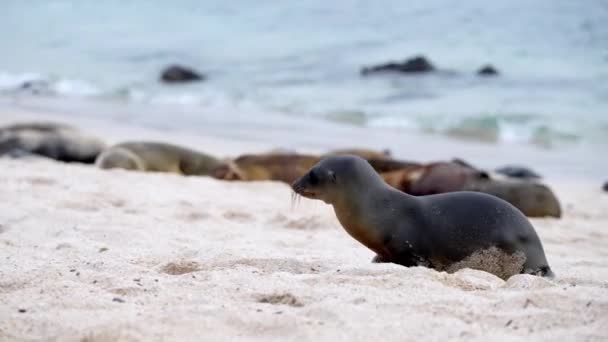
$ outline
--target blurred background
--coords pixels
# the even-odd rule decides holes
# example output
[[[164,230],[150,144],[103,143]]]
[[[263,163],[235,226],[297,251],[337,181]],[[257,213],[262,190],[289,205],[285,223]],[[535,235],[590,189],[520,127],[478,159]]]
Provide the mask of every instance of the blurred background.
[[[210,116],[221,116],[222,124],[249,130],[271,126],[274,121],[306,120],[337,125],[368,127],[445,136],[487,144],[514,144],[543,148],[608,144],[608,1],[526,0],[456,2],[445,0],[404,1],[388,0],[377,2],[348,0],[283,2],[273,1],[207,1],[189,0],[159,1],[3,0],[0,13],[0,95],[5,101],[31,104],[144,125],[189,130],[208,124]],[[361,76],[361,68],[423,55],[435,68],[433,72],[417,73],[386,72]],[[176,63],[201,73],[204,81],[167,84],[158,80],[163,69]],[[480,67],[491,64],[500,74],[486,77],[476,74]]]

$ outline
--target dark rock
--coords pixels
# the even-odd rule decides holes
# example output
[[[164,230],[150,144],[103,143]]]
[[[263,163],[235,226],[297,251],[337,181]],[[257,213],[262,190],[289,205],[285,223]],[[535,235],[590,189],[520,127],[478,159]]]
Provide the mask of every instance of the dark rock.
[[[21,313],[25,313],[28,311],[25,309],[18,309],[18,312]]]
[[[496,169],[495,172],[512,178],[529,179],[538,179],[543,178],[539,174],[532,170],[528,168],[523,166],[513,165],[506,165],[508,166],[501,167]]]
[[[608,192],[608,181],[604,183],[603,188],[604,191]]]
[[[366,75],[370,73],[381,72],[388,72],[411,73],[425,73],[435,71],[436,69],[432,63],[424,56],[417,56],[407,59],[400,63],[398,62],[391,62],[384,64],[368,67],[364,67],[361,71],[361,75]]]
[[[30,80],[22,83],[18,88],[18,90],[24,92],[29,93],[35,95],[50,95],[54,93],[51,89],[51,85],[48,81],[44,80]]]
[[[494,76],[499,75],[499,73],[497,69],[493,66],[488,64],[489,65],[482,66],[477,72],[478,75],[483,76]]]
[[[114,302],[123,303],[125,302],[122,298],[117,297],[113,298],[113,300]]]
[[[205,76],[194,70],[189,68],[178,65],[170,65],[163,70],[160,77],[161,81],[168,83],[188,82],[197,81],[201,81],[205,79]]]

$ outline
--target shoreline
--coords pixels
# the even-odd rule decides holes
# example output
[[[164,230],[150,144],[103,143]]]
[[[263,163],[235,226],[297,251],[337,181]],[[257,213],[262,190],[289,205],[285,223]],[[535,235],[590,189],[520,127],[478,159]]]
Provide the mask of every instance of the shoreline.
[[[341,124],[310,118],[289,117],[276,114],[248,113],[246,109],[238,112],[224,112],[216,108],[211,109],[176,106],[122,104],[78,99],[63,99],[27,97],[24,101],[0,97],[0,125],[19,121],[44,120],[66,123],[93,134],[110,144],[130,140],[155,140],[184,145],[221,157],[249,153],[258,153],[276,149],[294,150],[305,153],[321,153],[331,149],[352,148],[390,149],[394,156],[401,159],[423,162],[461,158],[479,167],[490,170],[508,164],[524,165],[536,170],[550,183],[554,181],[577,180],[594,180],[600,187],[605,181],[605,171],[608,167],[608,160],[602,159],[603,147],[583,144],[562,146],[550,149],[518,144],[478,142],[404,131],[399,129],[388,129]]]

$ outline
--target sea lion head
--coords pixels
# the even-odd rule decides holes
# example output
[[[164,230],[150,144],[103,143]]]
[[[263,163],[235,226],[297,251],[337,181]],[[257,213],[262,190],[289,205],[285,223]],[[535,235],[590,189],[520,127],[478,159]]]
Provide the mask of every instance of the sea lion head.
[[[242,169],[232,160],[226,159],[213,169],[211,171],[211,176],[217,179],[226,180],[239,180],[237,181],[249,180]]]
[[[371,185],[380,183],[383,184],[382,180],[368,162],[364,159],[360,157],[352,155],[340,155],[338,156],[331,156],[322,160],[310,169],[305,175],[301,177],[292,184],[292,189],[298,194],[307,198],[321,200],[328,204],[334,204],[346,198],[350,195],[354,195],[353,191],[359,191],[367,188]]]

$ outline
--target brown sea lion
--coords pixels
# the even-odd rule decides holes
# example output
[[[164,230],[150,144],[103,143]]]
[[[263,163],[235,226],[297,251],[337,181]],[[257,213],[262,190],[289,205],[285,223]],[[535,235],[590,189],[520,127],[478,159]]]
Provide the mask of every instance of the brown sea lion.
[[[216,158],[207,154],[183,147],[165,143],[155,142],[125,142],[113,146],[103,151],[97,159],[96,164],[100,168],[105,169],[120,168],[130,170],[156,172],[164,172],[175,173],[185,175],[210,175],[214,169],[220,166],[223,162]]]
[[[77,129],[67,125],[57,123],[43,122],[34,122],[32,123],[21,123],[0,127],[0,155],[9,155],[14,157],[18,157],[30,155],[37,155],[65,162],[70,162],[93,163],[101,151],[105,148],[105,144],[99,139],[81,133]]]
[[[413,162],[393,159],[391,153],[388,149],[381,151],[365,149],[342,149],[340,150],[334,150],[329,152],[322,156],[322,158],[339,155],[355,155],[367,160],[377,172],[381,173],[394,171],[421,164]]]
[[[391,158],[391,154],[390,150],[386,149],[381,151],[371,149],[357,148],[353,148],[351,149],[339,149],[330,151],[322,156],[325,157],[339,155],[355,155],[367,160],[372,159],[382,159]]]
[[[319,156],[293,153],[275,153],[259,154],[255,155],[253,154],[243,155],[229,162],[225,162],[214,169],[212,173],[214,178],[226,180],[242,180],[246,181],[265,180],[273,180],[285,182],[290,184],[296,179],[304,174],[309,168],[320,160]]]
[[[424,196],[411,196],[386,184],[366,160],[356,156],[335,156],[323,159],[292,185],[293,190],[304,197],[321,200],[332,206],[340,223],[352,237],[376,253],[375,262],[389,262],[408,266],[424,266],[450,272],[466,267],[487,271],[505,279],[514,274],[523,273],[545,276],[554,276],[545,257],[542,244],[530,222],[518,209],[502,199],[478,192],[462,191]]]
[[[524,213],[527,217],[553,217],[560,218],[562,214],[561,206],[559,201],[551,189],[546,185],[538,182],[526,180],[505,178],[503,179],[494,178],[488,179],[482,179],[472,178],[463,186],[462,190],[483,192],[503,199],[512,204]]]
[[[484,171],[476,169],[466,162],[458,161],[456,162],[437,162],[382,174],[382,178],[390,185],[406,193],[419,196],[457,191],[475,191],[487,193],[503,199],[520,209],[527,217],[542,217],[546,216],[561,217],[560,203],[554,193],[544,184],[528,180],[499,178]]]

